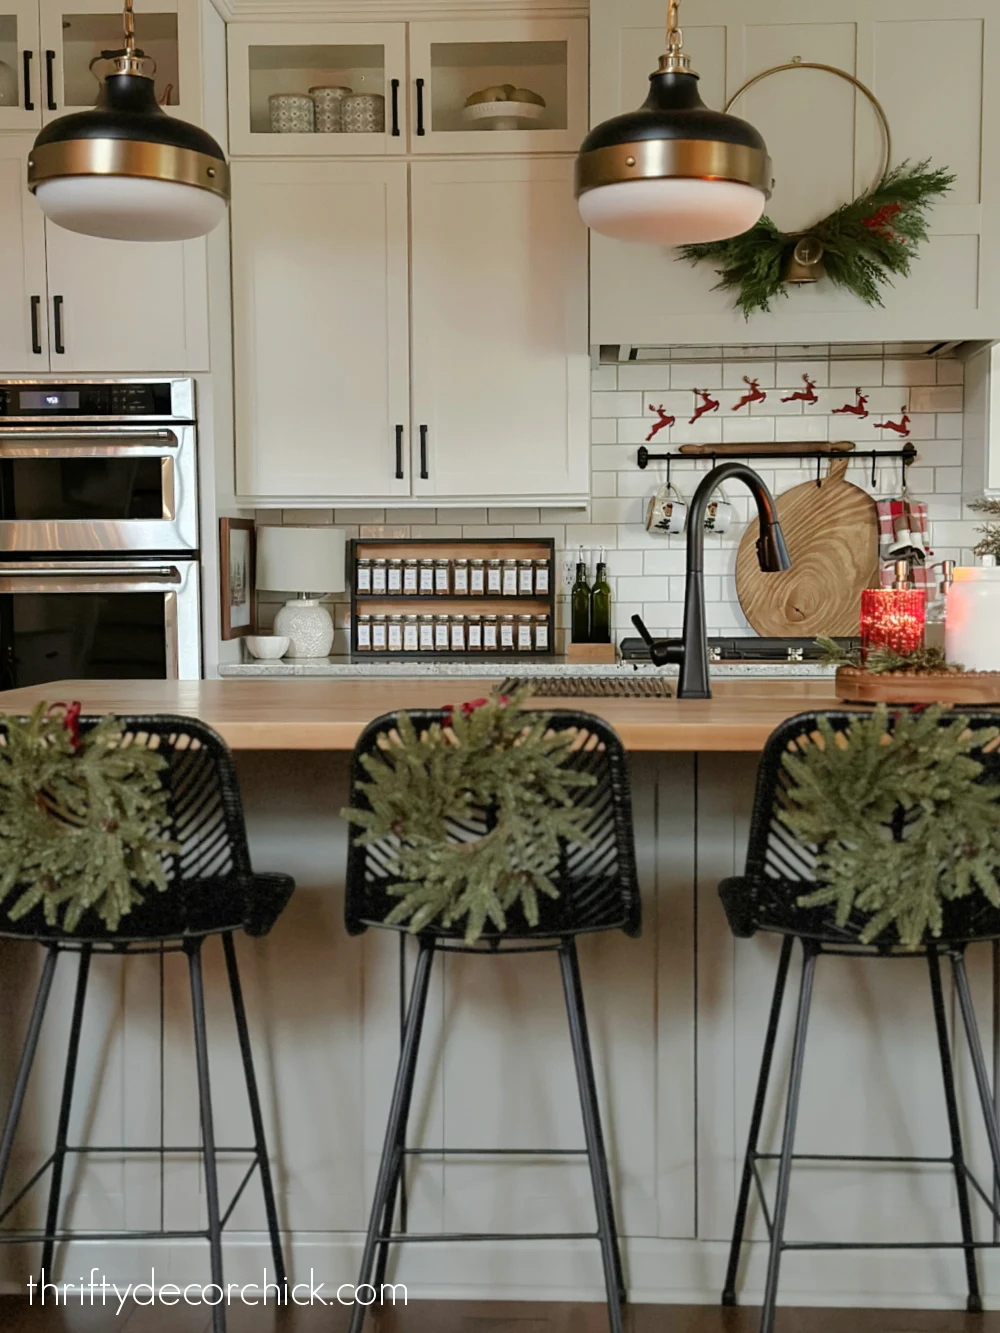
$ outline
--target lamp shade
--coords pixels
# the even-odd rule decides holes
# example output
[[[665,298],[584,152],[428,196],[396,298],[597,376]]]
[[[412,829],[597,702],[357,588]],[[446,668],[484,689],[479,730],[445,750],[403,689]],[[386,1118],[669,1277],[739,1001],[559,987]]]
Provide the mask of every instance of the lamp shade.
[[[257,588],[306,595],[311,593],[324,595],[345,590],[345,534],[343,530],[325,526],[261,526],[257,532]]]

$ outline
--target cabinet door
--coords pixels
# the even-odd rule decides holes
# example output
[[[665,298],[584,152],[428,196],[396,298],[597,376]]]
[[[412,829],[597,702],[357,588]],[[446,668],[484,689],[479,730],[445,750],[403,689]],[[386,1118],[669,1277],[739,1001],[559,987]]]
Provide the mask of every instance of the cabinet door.
[[[406,152],[403,96],[406,64],[406,29],[404,24],[319,24],[230,24],[228,32],[230,84],[230,144],[233,155],[327,156],[374,155]],[[342,116],[329,94],[332,89],[344,89],[355,96],[371,95],[375,103],[353,102]],[[327,98],[311,99],[311,90],[327,92]]]
[[[30,134],[0,136],[0,290],[4,294],[0,306],[0,365],[5,373],[46,372],[49,368],[46,316],[45,225],[41,211],[26,186],[26,159],[33,140]]]
[[[104,51],[120,49],[123,44],[122,10],[107,0],[41,0],[40,100],[45,121],[95,105],[103,78],[111,69],[111,62],[101,56]],[[198,0],[135,0],[137,46],[155,63],[154,83],[157,100],[168,110],[197,123],[201,118],[201,72]]]
[[[288,162],[234,163],[232,211],[238,492],[247,497],[305,502],[409,494],[405,425],[409,414],[406,166],[401,163]]]
[[[411,144],[412,152],[521,153],[532,151],[576,151],[587,129],[587,19],[530,20],[464,21],[410,24]],[[482,93],[506,86],[507,97],[482,100]],[[465,105],[470,97],[478,97],[472,106]],[[515,96],[528,91],[533,98]]]
[[[993,259],[1000,237],[1000,9],[994,0],[957,0],[944,7],[932,0],[844,0],[833,8],[824,0],[764,0],[750,8],[741,0],[701,0],[684,29],[685,46],[701,76],[701,94],[711,107],[721,107],[747,79],[797,57],[847,70],[871,88],[884,107],[891,126],[894,162],[930,160],[956,174],[956,186],[930,213],[930,239],[922,245],[909,278],[899,278],[883,292],[884,306],[872,309],[828,280],[785,288],[769,312],[744,320],[727,292],[718,290],[715,265],[676,262],[676,250],[592,238],[592,341],[596,344],[747,343],[972,339],[995,336],[1000,318],[1000,277]],[[776,186],[767,213],[785,231],[800,231],[868,188],[878,170],[883,141],[872,108],[849,85],[820,71],[807,70],[770,77],[740,98],[733,111],[759,128],[773,157]],[[663,45],[662,0],[595,0],[592,9],[592,119],[595,123],[640,105]],[[924,79],[929,63],[950,70],[949,94],[940,105],[925,96]]]
[[[51,363],[53,371],[121,374],[147,372],[193,372],[209,370],[206,243],[203,238],[181,243],[133,243],[93,238],[68,231],[48,221],[45,226],[50,304]]]
[[[422,495],[519,499],[585,496],[589,486],[589,371],[587,309],[587,237],[573,201],[571,160],[525,160],[418,163],[412,165],[413,419],[416,444],[414,492]],[[421,428],[426,428],[424,459],[419,448]]]
[[[42,85],[39,73],[39,29],[37,4],[32,0],[0,0],[0,131],[38,128],[41,124],[40,95]]]

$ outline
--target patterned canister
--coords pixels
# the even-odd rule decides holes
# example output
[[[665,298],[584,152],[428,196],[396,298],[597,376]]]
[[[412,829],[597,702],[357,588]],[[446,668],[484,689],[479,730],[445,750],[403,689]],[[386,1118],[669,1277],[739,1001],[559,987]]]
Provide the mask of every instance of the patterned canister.
[[[351,95],[352,89],[345,86],[317,86],[308,90],[315,103],[315,128],[317,133],[342,133],[342,103],[344,98]]]
[[[272,133],[311,133],[315,131],[315,104],[312,97],[305,94],[273,94],[269,98],[270,121]]]
[[[342,99],[342,127],[344,133],[383,133],[385,129],[385,98],[378,94],[353,94]]]

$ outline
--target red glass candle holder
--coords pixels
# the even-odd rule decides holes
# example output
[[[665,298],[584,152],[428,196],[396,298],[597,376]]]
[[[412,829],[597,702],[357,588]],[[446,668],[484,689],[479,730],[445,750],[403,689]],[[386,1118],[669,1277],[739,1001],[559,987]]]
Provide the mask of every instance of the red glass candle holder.
[[[911,653],[923,646],[926,611],[926,595],[924,590],[907,590],[887,588],[865,589],[862,594],[861,617],[861,652],[863,661],[872,648],[890,648],[900,653]]]

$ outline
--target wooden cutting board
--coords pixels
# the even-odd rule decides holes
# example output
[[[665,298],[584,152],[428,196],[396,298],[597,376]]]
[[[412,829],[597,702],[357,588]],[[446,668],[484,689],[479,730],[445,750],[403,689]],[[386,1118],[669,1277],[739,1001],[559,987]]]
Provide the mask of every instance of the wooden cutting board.
[[[755,631],[765,637],[856,636],[859,632],[861,592],[868,586],[879,586],[878,517],[874,499],[845,479],[849,459],[836,459],[819,487],[814,480],[792,488],[777,498],[777,510],[793,567],[788,571],[770,575],[759,570],[755,546],[760,529],[756,518],[746,532],[739,548],[736,571],[737,594],[744,614]]]

